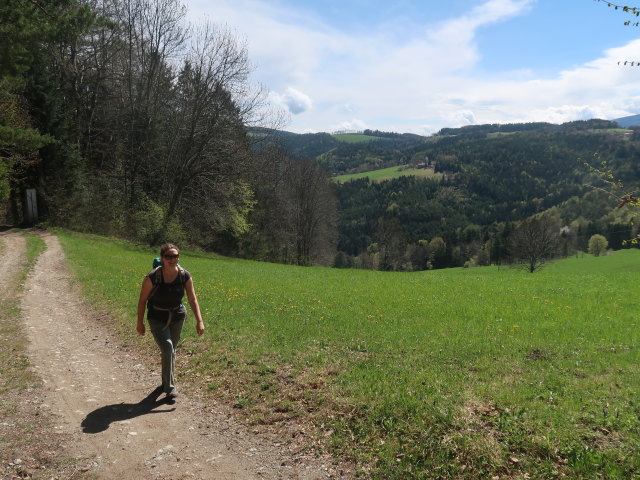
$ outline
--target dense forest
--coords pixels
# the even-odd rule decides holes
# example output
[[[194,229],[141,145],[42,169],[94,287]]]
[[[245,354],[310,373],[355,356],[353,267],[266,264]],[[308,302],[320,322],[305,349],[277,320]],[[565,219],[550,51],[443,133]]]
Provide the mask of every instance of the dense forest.
[[[250,67],[246,47],[229,29],[212,24],[186,25],[184,8],[178,0],[32,1],[6,0],[0,7],[0,199],[7,222],[16,224],[32,222],[28,192],[35,192],[39,222],[132,239],[152,245],[170,240],[185,246],[256,259],[306,265],[314,264],[394,270],[413,270],[512,262],[518,256],[513,241],[525,218],[548,216],[559,236],[553,256],[588,250],[589,239],[596,234],[606,237],[609,248],[626,248],[637,233],[631,209],[617,209],[609,171],[630,191],[638,184],[640,133],[601,119],[558,125],[547,123],[472,126],[444,129],[430,137],[367,129],[362,133],[373,141],[348,144],[327,133],[296,134],[280,130],[280,114],[267,104],[268,93],[249,83]],[[428,178],[407,176],[379,182],[363,179],[334,184],[329,176],[363,172],[393,166],[429,167],[441,175]]]
[[[249,82],[250,67],[246,46],[228,28],[206,23],[194,26],[185,22],[185,7],[178,0],[40,0],[7,0],[0,4],[0,193],[8,223],[21,224],[33,220],[27,192],[36,192],[39,222],[103,234],[124,237],[155,245],[170,240],[180,245],[238,253],[247,256],[301,264],[332,261],[335,242],[335,200],[326,174],[312,161],[294,161],[270,145],[255,150],[255,144],[266,141],[264,135],[249,135],[249,128],[278,126],[280,115],[266,103],[267,93]]]

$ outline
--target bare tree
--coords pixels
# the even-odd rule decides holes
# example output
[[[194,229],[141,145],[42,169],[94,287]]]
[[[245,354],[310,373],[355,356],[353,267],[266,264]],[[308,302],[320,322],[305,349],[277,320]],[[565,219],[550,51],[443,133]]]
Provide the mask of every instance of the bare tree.
[[[250,218],[252,230],[242,237],[241,248],[243,254],[256,259],[288,263],[290,254],[294,251],[289,219],[290,209],[285,193],[290,169],[290,157],[280,144],[268,141],[261,144],[255,153],[253,167],[251,171],[251,183],[257,203],[256,208],[252,210]]]
[[[560,224],[557,218],[549,216],[543,216],[539,217],[534,217],[523,221],[512,233],[509,238],[509,251],[515,265],[518,265],[532,273],[540,269],[549,261],[557,257],[560,245]]]
[[[166,123],[167,139],[159,161],[161,204],[165,206],[165,221],[177,215],[198,229],[202,235],[226,229],[237,235],[247,229],[246,214],[251,207],[251,193],[246,181],[251,155],[245,125],[253,110],[240,100],[246,91],[247,79],[250,72],[246,47],[227,29],[208,24],[198,28],[191,49],[180,72],[174,91],[174,108]]]
[[[124,127],[123,162],[121,171],[124,180],[125,196],[130,204],[135,203],[139,185],[147,179],[161,153],[160,149],[167,132],[164,126],[164,120],[171,109],[171,88],[176,76],[171,65],[181,56],[183,47],[187,39],[187,31],[184,26],[185,8],[178,0],[114,0],[115,12],[121,35],[120,54],[116,62],[117,95],[122,107],[116,111],[121,115],[120,124]]]
[[[315,160],[291,160],[289,164],[289,174],[286,188],[290,215],[290,225],[295,247],[295,263],[299,265],[309,265],[315,262],[322,263],[328,263],[335,256],[337,212],[337,201],[331,188],[329,176],[318,164]]]
[[[337,201],[328,174],[313,160],[294,159],[276,142],[266,142],[257,153],[257,168],[252,179],[252,183],[256,196],[257,205],[251,214],[252,230],[242,238],[242,248],[247,256],[267,260],[304,265],[318,264],[329,265],[334,260],[337,236]]]

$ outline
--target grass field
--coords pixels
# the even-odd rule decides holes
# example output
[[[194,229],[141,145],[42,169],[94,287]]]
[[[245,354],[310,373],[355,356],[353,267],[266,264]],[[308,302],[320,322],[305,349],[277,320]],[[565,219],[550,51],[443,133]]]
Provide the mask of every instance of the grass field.
[[[368,178],[372,181],[377,182],[403,176],[411,176],[435,178],[441,178],[442,174],[436,174],[433,169],[429,168],[429,169],[422,168],[418,169],[401,167],[397,166],[355,174],[342,175],[334,177],[335,181],[342,183],[355,179]]]
[[[640,252],[633,250],[596,258],[587,256],[560,261],[535,274],[495,267],[404,273],[295,267],[181,252],[181,264],[193,274],[208,331],[198,340],[191,324],[186,329],[181,358],[188,363],[178,371],[180,384],[198,384],[216,398],[231,402],[246,419],[257,426],[292,422],[303,425],[335,453],[356,459],[365,478],[558,478],[629,479],[640,475],[640,419],[637,279],[640,273]],[[116,313],[133,333],[139,285],[157,252],[105,238],[60,232],[62,243],[88,297]]]
[[[358,143],[374,141],[381,140],[383,137],[377,137],[368,135],[358,134],[334,134],[333,137],[337,140],[347,143]]]

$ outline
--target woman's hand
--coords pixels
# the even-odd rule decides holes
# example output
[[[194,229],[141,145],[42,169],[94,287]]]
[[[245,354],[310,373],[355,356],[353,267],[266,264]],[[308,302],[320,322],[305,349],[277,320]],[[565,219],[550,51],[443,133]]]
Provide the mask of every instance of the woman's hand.
[[[195,291],[192,278],[188,278],[190,279],[185,283],[185,289],[187,296],[189,304],[196,317],[197,321],[196,328],[197,333],[200,337],[204,332],[205,328]]]
[[[144,319],[146,303],[149,296],[153,288],[152,280],[148,277],[145,277],[142,284],[139,299],[137,311],[137,323],[136,330],[141,336],[145,336],[145,330]]]

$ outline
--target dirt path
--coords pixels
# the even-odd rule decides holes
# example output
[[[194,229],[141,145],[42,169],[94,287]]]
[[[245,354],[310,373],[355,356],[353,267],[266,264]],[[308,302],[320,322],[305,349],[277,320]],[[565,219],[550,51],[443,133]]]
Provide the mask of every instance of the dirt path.
[[[29,356],[36,371],[46,384],[41,408],[53,416],[52,436],[58,435],[68,443],[64,452],[84,462],[78,468],[85,478],[124,479],[301,479],[344,478],[325,458],[315,458],[290,449],[286,440],[255,434],[212,405],[204,405],[183,395],[173,404],[159,402],[154,390],[160,383],[158,374],[150,372],[136,359],[135,354],[124,349],[105,329],[99,315],[84,304],[70,284],[70,275],[65,265],[64,253],[56,236],[44,234],[47,249],[40,257],[26,283],[21,308],[30,343]],[[24,246],[20,235],[3,235],[6,245],[5,260],[18,262]]]

